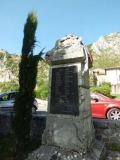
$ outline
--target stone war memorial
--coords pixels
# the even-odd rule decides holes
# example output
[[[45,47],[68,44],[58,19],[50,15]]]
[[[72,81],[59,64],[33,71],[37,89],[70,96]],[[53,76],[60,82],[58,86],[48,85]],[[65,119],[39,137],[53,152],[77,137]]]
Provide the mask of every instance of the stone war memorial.
[[[90,97],[89,84],[89,70],[92,66],[92,56],[87,50],[79,37],[72,35],[68,35],[55,42],[57,43],[53,49],[46,53],[46,62],[50,65],[49,78],[49,89],[48,106],[48,110],[46,120],[46,127],[43,133],[42,138],[42,143],[41,147],[37,150],[38,154],[36,155],[36,159],[45,160],[104,160],[106,156],[106,151],[105,144],[96,140],[95,137],[95,131],[92,120],[91,115]]]

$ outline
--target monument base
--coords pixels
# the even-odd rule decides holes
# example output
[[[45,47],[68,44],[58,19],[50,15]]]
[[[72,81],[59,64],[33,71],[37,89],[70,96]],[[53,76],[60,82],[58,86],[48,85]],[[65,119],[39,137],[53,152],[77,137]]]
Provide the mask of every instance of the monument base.
[[[30,154],[29,155],[27,159],[25,160],[34,160],[32,159],[37,160],[105,160],[106,156],[106,149],[105,144],[100,142],[96,140],[95,140],[93,144],[90,148],[86,153],[82,153],[73,151],[66,151],[68,150],[57,148],[59,147],[49,146],[43,145],[38,149]]]

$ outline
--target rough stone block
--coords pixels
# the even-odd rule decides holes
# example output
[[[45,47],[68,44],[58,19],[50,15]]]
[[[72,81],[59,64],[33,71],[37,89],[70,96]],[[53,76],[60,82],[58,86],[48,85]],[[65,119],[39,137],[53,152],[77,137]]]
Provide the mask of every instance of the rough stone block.
[[[83,152],[87,150],[87,148],[89,148],[91,144],[94,140],[95,139],[94,134],[94,130],[92,124],[91,117],[86,118],[80,121],[70,118],[72,119],[61,118],[63,119],[59,118],[47,117],[46,129],[44,131],[42,140],[43,144],[45,144],[59,147],[68,149],[69,150],[74,150],[79,151],[80,149],[82,153]],[[92,129],[91,127],[92,125]]]
[[[45,57],[48,64],[51,65],[63,64],[68,63],[79,62],[86,63],[87,61],[88,65],[88,68],[91,68],[92,66],[93,61],[92,56],[87,50],[81,42],[79,38],[73,35],[68,35],[70,36],[66,36],[56,42],[55,47],[51,50],[47,52]],[[87,51],[86,53],[84,52]]]
[[[107,136],[112,136],[115,132],[115,130],[108,128],[110,129],[105,129],[103,130],[103,134]]]

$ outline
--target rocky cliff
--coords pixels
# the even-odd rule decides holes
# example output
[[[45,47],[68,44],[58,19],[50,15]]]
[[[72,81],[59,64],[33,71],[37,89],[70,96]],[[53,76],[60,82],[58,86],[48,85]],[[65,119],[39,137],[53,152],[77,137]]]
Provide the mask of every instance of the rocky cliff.
[[[18,81],[18,67],[20,59],[20,56],[14,54],[10,54],[6,51],[2,49],[1,51],[0,49],[0,82],[7,82],[14,81]]]
[[[100,68],[104,68],[116,66],[120,66],[120,33],[116,32],[118,33],[112,33],[106,36],[101,37],[95,42],[87,46],[89,51],[92,53],[93,57],[93,68],[91,69]],[[0,82],[18,81],[18,68],[20,60],[20,55],[14,54],[10,54],[5,50],[1,49],[3,50],[0,50]],[[48,69],[49,67],[45,62],[41,61],[43,62],[39,62],[38,69],[37,83],[40,79],[43,80],[47,79],[48,75]]]
[[[120,54],[120,33],[112,33],[108,35],[103,37],[100,37],[97,42],[94,42],[91,46],[91,48],[95,53],[100,55],[102,51],[103,52],[109,52],[109,54],[115,53],[116,54]]]
[[[112,33],[106,36],[101,37],[95,42],[94,43],[87,46],[89,50],[93,55],[93,61],[94,59],[93,65],[93,69],[98,68],[105,68],[109,67],[120,66],[120,33],[116,32],[118,33]]]
[[[15,54],[10,54],[5,50],[1,49],[3,50],[0,50],[0,82],[9,82],[13,81],[18,82],[19,67],[20,57],[22,56]],[[40,61],[38,65],[38,70],[37,81],[38,83],[47,79],[48,79],[48,72],[49,68],[48,70],[49,66],[44,62],[46,61]]]

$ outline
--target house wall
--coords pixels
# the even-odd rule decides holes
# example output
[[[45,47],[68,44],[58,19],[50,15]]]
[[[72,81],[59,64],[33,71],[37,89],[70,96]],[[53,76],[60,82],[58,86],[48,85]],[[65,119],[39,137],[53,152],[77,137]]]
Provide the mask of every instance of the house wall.
[[[120,69],[109,69],[111,70],[106,70],[107,80],[109,82],[114,85],[120,83]]]
[[[97,84],[98,86],[102,84],[104,82],[106,82],[106,75],[96,75],[97,77]]]
[[[106,70],[107,80],[107,82],[110,82],[112,86],[111,91],[111,93],[118,94],[120,94],[120,69],[108,69],[110,70]]]
[[[107,72],[104,74],[98,74],[101,73],[98,69],[98,72],[96,72],[94,71],[95,76],[96,74],[97,80],[97,86],[101,85],[103,82],[110,82],[111,84],[111,93],[116,94],[120,94],[120,68],[110,68],[112,69],[108,69],[104,70]]]

